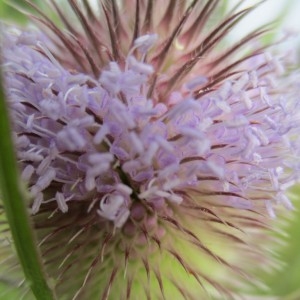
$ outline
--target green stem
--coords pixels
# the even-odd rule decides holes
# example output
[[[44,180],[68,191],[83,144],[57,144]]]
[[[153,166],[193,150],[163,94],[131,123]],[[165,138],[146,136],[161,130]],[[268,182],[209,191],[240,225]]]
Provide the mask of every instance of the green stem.
[[[20,181],[11,134],[11,130],[10,123],[1,76],[0,74],[0,158],[0,184],[3,200],[4,209],[6,213],[8,223],[9,223],[16,250],[26,278],[33,293],[37,299],[50,300],[56,299],[54,292],[49,286],[47,282],[46,274],[44,273],[40,255],[27,211],[25,195],[27,194]]]

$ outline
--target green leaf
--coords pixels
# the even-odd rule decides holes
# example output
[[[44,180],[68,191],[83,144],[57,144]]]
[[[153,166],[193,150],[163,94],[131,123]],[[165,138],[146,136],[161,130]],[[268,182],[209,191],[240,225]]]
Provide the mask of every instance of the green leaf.
[[[27,194],[21,183],[18,172],[11,134],[11,130],[9,116],[5,99],[5,95],[1,75],[0,78],[0,135],[1,139],[0,146],[0,189],[2,193],[2,198],[4,209],[11,232],[16,250],[27,281],[33,293],[37,299],[50,300],[56,299],[53,291],[48,285],[46,276],[43,269],[38,248],[37,248],[33,231],[27,211],[25,199]]]

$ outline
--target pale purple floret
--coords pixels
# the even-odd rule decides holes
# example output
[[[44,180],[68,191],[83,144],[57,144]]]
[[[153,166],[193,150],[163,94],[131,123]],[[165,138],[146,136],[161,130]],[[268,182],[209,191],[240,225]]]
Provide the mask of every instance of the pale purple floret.
[[[8,31],[4,40],[4,69],[7,88],[14,125],[15,140],[23,178],[28,181],[33,199],[32,212],[37,213],[44,202],[56,201],[58,209],[66,213],[70,202],[84,200],[98,207],[97,212],[100,217],[114,222],[116,227],[122,227],[129,217],[132,204],[140,199],[147,202],[166,201],[180,206],[189,190],[199,190],[203,192],[225,192],[229,194],[224,199],[224,204],[240,208],[251,209],[253,205],[252,199],[261,200],[271,217],[275,216],[273,205],[278,202],[290,209],[292,204],[283,192],[299,178],[299,118],[298,113],[300,101],[290,99],[289,88],[276,81],[277,72],[282,73],[280,59],[261,54],[247,61],[244,67],[246,71],[234,79],[225,81],[218,89],[197,99],[193,98],[193,90],[208,80],[203,76],[199,76],[184,84],[181,89],[174,91],[166,101],[161,102],[148,99],[149,77],[154,71],[154,67],[143,62],[143,57],[154,46],[157,35],[147,35],[137,38],[123,68],[113,61],[102,72],[98,80],[83,74],[74,74],[62,67],[49,52],[42,38],[31,32]],[[133,55],[136,49],[143,54],[139,59]],[[264,76],[265,69],[272,70],[272,75]],[[44,193],[53,187],[57,188],[54,192]],[[281,89],[286,89],[287,93],[275,93]]]

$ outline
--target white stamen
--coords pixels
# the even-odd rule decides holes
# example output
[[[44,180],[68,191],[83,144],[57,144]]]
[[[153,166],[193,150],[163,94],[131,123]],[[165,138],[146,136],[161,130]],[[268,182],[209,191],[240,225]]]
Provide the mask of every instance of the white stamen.
[[[178,204],[178,205],[182,203],[183,199],[181,196],[174,194],[171,193],[169,197],[167,199],[174,203]]]
[[[110,153],[93,153],[89,155],[88,158],[89,163],[94,164],[110,163],[111,162],[114,160],[114,156]]]
[[[203,137],[203,133],[197,129],[192,128],[188,127],[185,126],[180,129],[180,133],[181,133],[185,136],[190,137],[188,138],[198,139],[202,139]]]
[[[272,205],[271,200],[265,200],[265,206],[269,215],[272,219],[276,218],[276,215]]]
[[[27,130],[32,130],[35,116],[36,115],[32,114],[28,116],[27,121],[25,127]]]
[[[51,168],[48,168],[44,174],[40,176],[35,186],[41,191],[48,187],[55,178],[56,174],[56,173],[55,169]]]
[[[140,52],[144,54],[148,52],[148,51],[154,44],[158,38],[158,35],[156,34],[149,34],[138,37],[134,42],[134,48],[138,48]]]
[[[223,187],[223,191],[226,192],[228,192],[230,189],[230,185],[228,181],[223,181],[222,183]]]
[[[220,97],[222,101],[223,100],[227,100],[229,97],[232,91],[232,85],[230,81],[226,81],[226,82],[222,84],[222,85],[218,91],[217,93],[217,97]]]
[[[110,169],[111,163],[107,162],[103,162],[103,163],[95,165],[89,168],[88,167],[87,173],[87,177],[95,177],[100,175]]]
[[[22,160],[35,162],[39,162],[43,160],[44,158],[43,156],[37,153],[29,152],[19,152],[18,155],[18,157]]]
[[[129,56],[127,59],[131,70],[135,71],[135,72],[143,74],[149,76],[147,75],[151,75],[154,71],[154,70],[153,66],[148,64],[137,61],[135,57],[133,56]]]
[[[279,184],[278,177],[275,173],[275,170],[273,169],[269,169],[268,171],[271,183],[274,189],[277,190],[279,189]]]
[[[258,153],[256,152],[254,153],[253,154],[253,160],[255,164],[261,164],[259,163],[263,162],[262,156]]]
[[[253,88],[257,88],[258,86],[258,79],[257,72],[254,70],[250,72],[249,75],[249,79],[251,83]]]
[[[168,177],[173,175],[179,170],[179,166],[178,163],[175,163],[170,165],[166,167],[165,167],[158,172],[159,180],[162,179],[168,178]],[[154,180],[157,180],[155,177]]]
[[[275,131],[278,127],[278,124],[271,118],[267,115],[266,116],[265,114],[264,119],[270,126],[272,130],[273,128]]]
[[[104,139],[107,134],[109,133],[109,129],[107,125],[105,124],[104,123],[95,135],[93,141],[96,145],[100,144]]]
[[[180,179],[172,179],[174,180],[169,180],[164,183],[162,187],[164,191],[165,190],[171,190],[176,187],[181,183]]]
[[[93,116],[86,116],[79,119],[76,119],[72,120],[69,124],[72,126],[79,127],[87,127],[93,125],[95,121]]]
[[[133,191],[132,188],[131,188],[128,186],[122,183],[118,183],[116,186],[116,190],[120,192],[121,193],[128,195],[131,195]]]
[[[68,211],[68,207],[66,203],[66,200],[63,194],[59,192],[57,192],[55,196],[55,198],[57,202],[58,208],[64,213],[66,213]]]
[[[254,149],[259,146],[260,146],[260,142],[252,133],[250,129],[247,130],[246,129],[244,134],[247,140],[247,144],[244,150],[244,156],[247,158],[251,158],[249,157],[253,156]]]
[[[174,150],[174,149],[171,143],[167,141],[166,140],[166,139],[158,135],[159,136],[156,136],[155,140],[156,140],[160,147],[169,152],[175,151]]]
[[[168,198],[171,194],[165,191],[160,190],[156,190],[154,193],[154,195],[165,198]]]
[[[272,102],[269,96],[266,91],[265,87],[261,87],[259,88],[261,100],[266,104],[271,107],[272,106]]]
[[[53,64],[59,68],[61,70],[63,70],[62,66],[59,63],[54,57],[50,51],[39,41],[38,40],[37,45],[38,47],[43,50],[43,51]]]
[[[204,132],[208,130],[213,123],[212,119],[209,117],[205,117],[201,122],[199,126],[199,130],[203,131]]]
[[[50,165],[50,164],[52,160],[50,156],[48,156],[44,159],[43,159],[37,168],[36,171],[37,174],[40,175],[44,174]]]
[[[269,140],[267,136],[266,136],[262,130],[256,127],[251,127],[252,132],[259,140],[263,146],[265,146],[269,144]]]
[[[226,125],[230,128],[234,128],[248,125],[249,124],[249,120],[244,116],[243,115],[239,115],[234,118],[234,119],[226,121]]]
[[[243,90],[245,90],[245,88],[249,82],[249,75],[248,73],[244,73],[234,84],[232,87],[232,90],[234,94],[236,94]]]
[[[24,135],[22,135],[20,136],[15,138],[16,142],[16,146],[19,148],[26,148],[30,143],[30,141],[28,137]]]
[[[225,101],[217,97],[218,98],[213,99],[215,100],[214,102],[216,106],[224,112],[226,113],[230,113],[231,112],[231,108],[229,104]]]
[[[43,201],[43,193],[37,193],[34,198],[34,201],[32,206],[31,211],[32,214],[36,214],[38,212],[41,205]]]
[[[132,146],[137,153],[143,153],[144,149],[144,147],[143,143],[136,133],[134,132],[130,132],[129,135],[130,140],[132,144]]]
[[[47,99],[43,99],[40,103],[41,108],[44,113],[50,118],[54,120],[57,120],[60,116],[61,112],[61,108],[58,102],[53,100]]]
[[[197,154],[201,156],[206,154],[211,148],[211,143],[210,139],[206,138],[204,138],[200,140],[196,143],[196,146]]]
[[[207,160],[206,165],[210,170],[215,175],[219,178],[224,178],[225,173],[225,169],[216,163],[212,161],[208,161]]]
[[[87,190],[88,191],[92,191],[96,186],[96,184],[95,177],[89,176],[87,176],[85,182],[85,187]]]
[[[129,216],[127,208],[126,207],[123,211],[121,208],[125,204],[125,200],[122,195],[116,194],[107,194],[101,199],[100,204],[100,210],[97,210],[97,213],[101,216],[109,220],[116,221],[115,225],[116,227],[120,227],[124,224],[128,217]]]
[[[140,168],[141,164],[139,161],[135,160],[129,160],[131,161],[127,161],[122,165],[122,169],[124,172],[131,173]]]
[[[24,169],[22,172],[21,177],[24,181],[28,182],[31,178],[33,174],[35,169],[34,168],[32,165],[28,164]]]
[[[242,92],[241,94],[241,98],[242,100],[245,104],[246,108],[250,110],[253,106],[253,103],[250,97],[249,97],[247,92]]]
[[[146,165],[150,165],[152,162],[152,160],[156,153],[159,148],[159,147],[158,143],[153,141],[149,146],[145,154],[144,153],[143,161]]]
[[[163,118],[167,117],[167,118],[171,119],[178,115],[182,115],[183,114],[187,111],[197,111],[202,108],[200,106],[194,99],[188,99],[184,101],[179,103],[172,108],[168,113],[163,116]]]
[[[86,141],[78,131],[73,127],[67,127],[62,130],[63,131],[58,132],[57,136],[57,140],[67,149],[71,151],[81,150],[85,147],[86,143]]]
[[[114,224],[116,228],[120,228],[124,225],[128,218],[130,214],[130,212],[127,208],[123,208],[118,214],[115,219],[114,222]]]
[[[191,91],[200,86],[207,83],[208,82],[208,78],[204,76],[199,76],[197,77],[185,84],[185,86],[188,90],[192,90]]]

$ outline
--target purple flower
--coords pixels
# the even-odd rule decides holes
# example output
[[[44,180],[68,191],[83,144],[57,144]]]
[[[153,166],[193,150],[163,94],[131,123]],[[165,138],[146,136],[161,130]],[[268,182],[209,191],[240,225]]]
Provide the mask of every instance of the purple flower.
[[[43,30],[5,29],[3,41],[3,66],[14,128],[14,138],[23,179],[27,182],[33,200],[30,206],[48,273],[57,280],[57,292],[65,299],[172,299],[193,299],[217,291],[226,297],[233,297],[234,290],[224,277],[224,268],[235,275],[245,272],[256,259],[264,260],[258,240],[267,225],[269,217],[275,217],[275,207],[279,204],[291,209],[292,205],[285,191],[299,179],[299,88],[296,75],[285,75],[289,64],[288,57],[282,54],[273,56],[261,44],[244,55],[240,48],[256,45],[265,28],[260,28],[230,47],[220,47],[228,32],[251,8],[220,17],[214,26],[218,1],[193,1],[187,6],[184,1],[116,1],[100,1],[100,11],[93,11],[88,1],[68,1],[78,19],[75,24],[51,1],[66,30],[58,27],[41,11],[32,18],[43,25]],[[208,269],[207,260],[217,270],[217,274]],[[232,257],[233,252],[243,258]]]

